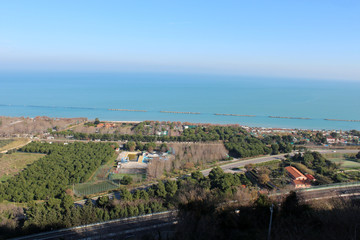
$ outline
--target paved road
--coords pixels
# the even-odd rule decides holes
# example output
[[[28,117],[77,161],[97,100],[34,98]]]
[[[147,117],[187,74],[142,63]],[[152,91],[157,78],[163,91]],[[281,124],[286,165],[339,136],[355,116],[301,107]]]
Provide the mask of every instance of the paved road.
[[[314,150],[311,151],[316,151],[323,154],[326,153],[339,153],[343,154],[350,153],[358,153],[360,150],[360,149],[339,149],[341,150],[337,149],[327,150],[317,149],[319,150],[314,149]]]
[[[232,161],[231,163],[222,165],[220,167],[226,172],[230,172],[234,173],[235,172],[240,172],[244,170],[230,170],[234,168],[239,168],[243,167],[248,164],[254,164],[266,162],[276,160],[281,160],[286,158],[284,156],[287,154],[281,154],[279,155],[267,156],[263,157],[251,158],[253,159],[245,160],[237,159]],[[321,153],[321,154],[332,153],[339,153],[343,154],[350,153],[357,153],[360,151],[358,150],[331,150],[333,149],[325,150],[318,150],[315,149],[310,151],[317,151]],[[212,169],[208,169],[201,171],[206,177]],[[293,154],[295,153],[290,153]]]
[[[60,239],[72,240],[73,239],[108,239],[106,240],[115,239],[125,239],[131,237],[144,235],[144,234],[162,229],[171,229],[177,222],[177,211],[169,211],[150,215],[114,220],[103,223],[99,223],[82,226],[54,231],[31,235],[14,239],[19,240],[37,240]]]
[[[246,160],[241,160],[233,161],[230,163],[218,166],[220,167],[226,172],[232,172],[232,171],[231,169],[243,167],[248,164],[254,164],[266,162],[276,160],[281,160],[286,158],[284,156],[287,154],[281,154],[279,155],[268,156],[262,157],[254,158]],[[200,171],[205,175],[203,176],[207,176],[212,169],[212,168],[204,170]],[[239,170],[235,170],[237,171],[233,171],[233,172],[239,172]]]

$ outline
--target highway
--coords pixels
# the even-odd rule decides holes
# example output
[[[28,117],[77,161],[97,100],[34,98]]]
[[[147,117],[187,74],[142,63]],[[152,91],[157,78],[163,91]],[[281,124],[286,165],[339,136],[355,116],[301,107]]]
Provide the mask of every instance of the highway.
[[[360,150],[360,149],[335,149],[327,150],[319,149],[315,149],[310,151],[316,151],[322,154],[331,153],[338,153],[342,154],[353,153],[358,153]]]
[[[226,172],[239,172],[239,170],[233,171],[232,169],[236,168],[240,168],[243,167],[248,164],[256,164],[270,161],[277,160],[281,160],[286,158],[284,156],[287,154],[281,154],[279,155],[267,156],[254,158],[246,160],[241,160],[237,159],[233,160],[229,163],[221,165],[218,166],[223,169]],[[200,171],[205,175],[203,176],[208,176],[212,168],[211,168]]]
[[[47,232],[16,238],[13,240],[40,240],[61,239],[72,240],[85,239],[89,240],[98,239],[126,239],[131,237],[140,236],[150,232],[161,230],[171,230],[177,222],[177,211],[168,211],[164,212],[129,218],[113,220],[105,222],[92,224],[76,227]]]
[[[275,155],[260,157],[258,157],[246,160],[236,159],[232,160],[231,162],[226,164],[220,165],[218,166],[221,168],[226,172],[232,172],[232,173],[241,171],[243,170],[233,170],[231,169],[237,168],[241,168],[248,164],[255,164],[272,161],[275,160],[281,160],[285,159],[285,154],[278,154],[280,155]],[[315,149],[311,151],[317,151],[321,153],[321,154],[334,153],[339,153],[343,154],[348,153],[357,153],[360,151],[358,150],[331,150],[333,149],[325,150],[317,150]],[[212,169],[213,168],[211,168],[200,171],[206,176],[207,176]],[[293,154],[295,153],[290,153]]]

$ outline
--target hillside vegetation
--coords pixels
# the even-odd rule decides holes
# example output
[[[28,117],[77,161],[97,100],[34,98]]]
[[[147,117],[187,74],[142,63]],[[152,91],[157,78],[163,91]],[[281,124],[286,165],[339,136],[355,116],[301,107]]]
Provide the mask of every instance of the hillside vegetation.
[[[86,181],[91,175],[100,165],[105,163],[114,156],[114,151],[110,144],[98,143],[75,143],[67,145],[40,143],[31,143],[20,150],[24,152],[43,153],[49,154],[31,165],[19,174],[0,185],[0,200],[3,199],[16,202],[27,202],[33,200],[43,200],[52,197],[60,196],[69,185]]]

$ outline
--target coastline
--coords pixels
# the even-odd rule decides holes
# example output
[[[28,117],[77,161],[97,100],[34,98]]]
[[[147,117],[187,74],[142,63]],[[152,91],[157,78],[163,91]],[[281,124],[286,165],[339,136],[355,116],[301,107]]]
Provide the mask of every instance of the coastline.
[[[67,107],[56,106],[58,107],[36,106],[12,105],[0,104],[0,113],[4,116],[13,116],[17,117],[24,116],[32,117],[41,116],[47,116],[57,118],[64,118],[84,117],[91,119],[98,118],[102,120],[118,122],[131,122],[136,123],[147,120],[158,121],[184,122],[218,124],[238,124],[243,126],[273,128],[299,129],[326,130],[360,130],[360,121],[354,120],[341,120],[341,117],[335,118],[314,117],[310,118],[296,117],[276,115],[254,115],[244,114],[222,113],[202,112],[168,111],[161,111],[153,109],[142,110],[122,109],[122,111],[110,111],[109,108]]]

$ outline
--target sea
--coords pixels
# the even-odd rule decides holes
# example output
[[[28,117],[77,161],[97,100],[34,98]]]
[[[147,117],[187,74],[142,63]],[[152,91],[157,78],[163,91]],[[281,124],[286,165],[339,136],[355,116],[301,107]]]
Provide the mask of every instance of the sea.
[[[360,120],[360,82],[352,81],[340,81],[240,76],[172,73],[143,73],[57,72],[1,72],[0,77],[0,116],[17,116],[34,117],[38,116],[61,117],[86,117],[90,119],[95,119],[117,121],[141,121],[145,120],[174,121],[199,123],[238,124],[245,126],[281,128],[341,130],[360,129],[360,121],[330,121],[324,119],[353,120]],[[113,111],[108,109],[142,110],[140,111]],[[232,115],[214,115],[216,114],[234,114]]]

